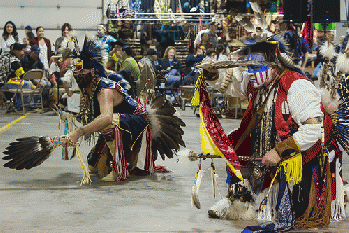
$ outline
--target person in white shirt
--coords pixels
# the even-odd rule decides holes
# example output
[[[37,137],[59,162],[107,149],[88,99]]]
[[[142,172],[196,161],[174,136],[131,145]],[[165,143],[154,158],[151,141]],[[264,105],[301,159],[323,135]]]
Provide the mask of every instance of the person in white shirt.
[[[4,31],[1,38],[0,42],[0,46],[3,52],[9,53],[11,45],[18,42],[19,41],[18,34],[16,27],[16,26],[12,21],[8,21],[4,26]]]

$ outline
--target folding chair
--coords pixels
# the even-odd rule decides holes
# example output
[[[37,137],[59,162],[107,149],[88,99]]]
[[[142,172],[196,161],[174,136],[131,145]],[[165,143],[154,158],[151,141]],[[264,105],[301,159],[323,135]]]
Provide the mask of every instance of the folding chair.
[[[22,104],[23,114],[25,114],[25,106],[35,105],[33,107],[40,106],[41,110],[43,110],[43,106],[42,93],[43,89],[44,88],[39,85],[35,85],[37,86],[33,89],[23,89],[21,84],[19,88],[21,97]],[[27,71],[23,76],[23,80],[28,80],[26,81],[33,80],[37,80],[40,82],[43,78],[44,74],[44,70],[38,69],[34,69]],[[25,103],[24,99],[24,95],[30,95],[33,100],[33,103]],[[36,102],[35,98],[33,97],[38,96],[39,96],[39,102]]]

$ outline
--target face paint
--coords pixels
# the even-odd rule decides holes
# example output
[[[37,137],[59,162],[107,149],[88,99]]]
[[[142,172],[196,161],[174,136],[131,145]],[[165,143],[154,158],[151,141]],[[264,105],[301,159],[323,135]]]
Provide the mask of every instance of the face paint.
[[[258,69],[249,67],[249,72],[251,75],[251,80],[255,88],[258,88],[264,85],[265,85],[269,84],[272,80],[273,78],[273,74],[272,69],[267,67],[268,66],[258,66]]]

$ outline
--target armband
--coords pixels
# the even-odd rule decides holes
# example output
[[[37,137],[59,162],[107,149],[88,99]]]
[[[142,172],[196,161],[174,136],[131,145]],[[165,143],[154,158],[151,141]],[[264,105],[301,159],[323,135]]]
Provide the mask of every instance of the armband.
[[[276,143],[275,149],[281,158],[283,158],[287,157],[291,154],[295,152],[295,154],[297,154],[301,152],[301,151],[298,145],[294,139],[292,135],[291,137],[287,138],[287,139],[282,141],[278,143]]]

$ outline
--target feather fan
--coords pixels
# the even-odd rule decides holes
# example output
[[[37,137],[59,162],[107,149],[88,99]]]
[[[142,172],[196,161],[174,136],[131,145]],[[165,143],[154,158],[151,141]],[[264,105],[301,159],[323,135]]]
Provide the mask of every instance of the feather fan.
[[[51,137],[39,137],[35,136],[31,137],[20,138],[16,141],[11,143],[6,149],[7,150],[3,152],[6,156],[3,157],[3,160],[10,160],[4,164],[4,167],[8,167],[12,169],[20,170],[25,169],[30,169],[39,165],[45,161],[50,155],[53,149],[62,143],[62,138],[58,137],[53,138]]]
[[[153,99],[150,105],[147,106],[148,119],[150,123],[151,133],[152,139],[152,143],[154,158],[157,159],[158,152],[163,159],[165,159],[165,156],[169,158],[173,158],[173,153],[179,151],[181,145],[185,148],[185,144],[182,138],[184,132],[182,128],[186,124],[176,115],[176,110],[168,100],[163,96],[158,96]]]

